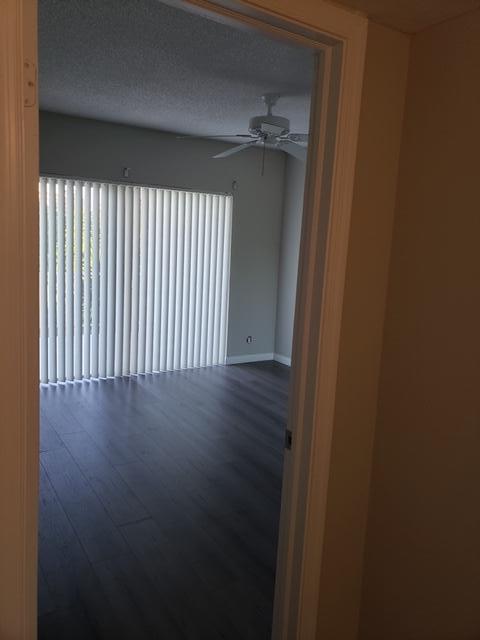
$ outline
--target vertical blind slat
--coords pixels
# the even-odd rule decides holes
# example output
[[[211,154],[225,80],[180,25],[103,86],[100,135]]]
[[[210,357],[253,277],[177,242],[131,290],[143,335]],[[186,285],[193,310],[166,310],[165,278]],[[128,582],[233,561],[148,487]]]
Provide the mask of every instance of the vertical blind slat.
[[[190,266],[189,289],[187,343],[188,341],[187,356],[187,367],[191,369],[194,365],[194,346],[195,324],[196,294],[197,261],[198,241],[198,194],[193,193],[191,204],[191,227],[190,250]]]
[[[56,184],[56,205],[57,209],[56,213],[57,221],[57,379],[61,382],[65,382],[65,192],[61,185]]]
[[[162,308],[161,303],[162,297],[162,244],[163,222],[163,190],[158,190],[156,198],[155,225],[155,255],[154,278],[154,300],[153,325],[152,370],[158,372],[160,369],[160,340],[161,312]]]
[[[211,217],[208,212],[212,211],[212,196],[207,193],[205,205],[206,209],[205,222],[203,275],[202,292],[202,315],[201,324],[200,347],[200,366],[207,366],[207,353],[208,331],[209,297],[210,285],[209,287],[211,254],[211,228],[212,224]]]
[[[212,344],[212,362],[218,362],[219,356],[220,320],[221,296],[222,273],[223,251],[223,242],[225,215],[224,199],[219,199],[218,208],[217,234],[216,243],[216,255],[215,278],[214,302]]]
[[[182,319],[183,285],[183,273],[184,265],[183,261],[184,249],[185,223],[185,193],[181,191],[178,195],[177,216],[176,247],[176,264],[174,273],[174,277],[176,290],[175,301],[174,324],[173,359],[172,369],[177,370],[181,368]]]
[[[140,238],[140,189],[135,186],[133,196],[132,248],[132,283],[131,306],[131,334],[132,338],[130,341],[130,373],[134,374],[138,373],[137,365],[138,343],[139,294],[139,260]]]
[[[48,250],[47,239],[48,233],[47,210],[47,185],[45,179],[40,182],[39,196],[40,200],[39,205],[39,215],[40,219],[39,232],[39,247],[40,251],[39,270],[40,289],[39,287],[40,309],[40,380],[43,384],[48,382],[48,306],[47,302],[48,290]]]
[[[116,297],[115,293],[116,275],[116,220],[117,190],[115,185],[108,185],[108,237],[107,250],[108,254],[107,259],[107,333],[106,356],[107,360],[106,371],[107,378],[114,375],[114,353],[115,331],[115,301]]]
[[[139,300],[138,307],[139,311],[138,332],[137,363],[137,373],[145,373],[145,355],[146,333],[146,310],[147,288],[147,257],[148,243],[148,191],[145,187],[141,189],[140,214],[140,238],[139,261]]]
[[[226,353],[232,205],[232,197],[146,187],[41,177],[39,186],[40,244],[40,382],[48,383],[156,372],[225,363]]]
[[[167,276],[169,281],[169,291],[167,313],[167,329],[166,333],[167,339],[167,359],[166,368],[173,371],[174,365],[174,351],[175,329],[175,311],[176,289],[176,276],[175,278],[177,247],[177,234],[178,220],[176,214],[178,203],[178,194],[175,192],[171,192],[170,205],[170,254],[169,252],[170,260]]]
[[[163,228],[162,251],[162,274],[161,297],[161,307],[162,309],[160,327],[160,353],[159,357],[160,361],[159,368],[160,371],[165,371],[167,368],[168,312],[169,290],[169,275],[170,253],[170,209],[171,195],[170,191],[165,191],[163,205]]]
[[[223,251],[224,259],[222,265],[222,292],[220,310],[219,354],[219,362],[225,362],[227,351],[227,328],[229,300],[229,294],[231,247],[232,223],[232,197],[226,199],[225,206],[225,220],[223,242]]]
[[[124,299],[123,292],[124,270],[124,252],[125,248],[124,243],[125,221],[125,188],[121,185],[118,189],[117,198],[116,233],[116,279],[115,288],[116,292],[115,303],[115,316],[114,321],[115,325],[114,342],[114,376],[121,376],[123,372],[123,324],[124,316],[123,311]]]
[[[73,219],[74,195],[74,186],[72,181],[68,180],[66,184],[65,197],[66,216],[65,239],[66,262],[65,271],[65,376],[67,380],[74,381],[74,371],[73,367],[74,359],[73,339],[74,331],[74,287],[73,283],[74,263],[74,224]]]
[[[99,244],[99,271],[100,275],[99,298],[99,378],[105,378],[107,374],[107,361],[106,357],[107,351],[107,269],[108,257],[107,253],[108,249],[108,219],[107,215],[108,197],[108,185],[102,184],[100,188],[99,234],[100,233]]]
[[[123,329],[122,352],[122,375],[130,375],[130,338],[131,318],[132,270],[132,231],[133,209],[133,189],[130,187],[126,187],[125,194],[125,219],[124,242],[124,270],[123,293],[124,302],[123,305]]]
[[[213,344],[214,322],[214,309],[216,281],[216,266],[217,244],[218,205],[219,197],[213,196],[211,223],[210,258],[208,286],[209,294],[207,336],[206,361],[207,366],[211,366],[213,362]]]
[[[74,235],[73,239],[74,257],[74,330],[73,334],[74,350],[74,378],[78,380],[82,378],[82,326],[83,322],[82,313],[82,259],[83,255],[82,248],[83,239],[82,226],[82,184],[79,180],[74,182]]]
[[[197,302],[196,306],[195,319],[194,344],[194,367],[201,367],[201,345],[202,323],[203,301],[202,303],[203,293],[203,275],[204,253],[205,229],[205,205],[206,203],[204,194],[200,194],[199,199],[198,228],[197,255],[197,270],[196,293],[196,298]]]
[[[154,278],[155,274],[155,253],[156,231],[156,190],[152,188],[148,190],[148,211],[147,215],[148,223],[147,250],[146,300],[145,357],[145,364],[144,369],[145,373],[151,373],[153,368],[153,344],[154,322],[153,318],[154,312],[154,306],[155,284]]]
[[[98,378],[99,374],[99,323],[100,301],[99,297],[100,275],[99,252],[100,247],[99,206],[99,184],[95,182],[92,186],[91,197],[91,220],[92,238],[91,250],[92,254],[91,258],[92,266],[92,283],[91,290],[92,294],[91,307],[91,320],[92,324],[91,331],[91,377]]]
[[[56,351],[57,339],[57,332],[56,313],[57,309],[56,300],[56,220],[55,185],[55,180],[49,179],[47,183],[47,217],[48,225],[47,246],[48,256],[47,260],[48,266],[48,285],[47,299],[48,313],[48,382],[56,382],[57,370],[57,355]]]
[[[86,184],[83,188],[83,230],[84,234],[83,241],[83,271],[82,275],[83,283],[83,352],[82,369],[84,378],[90,378],[91,372],[91,363],[90,359],[91,353],[91,252],[91,184]]]
[[[192,193],[185,193],[184,237],[183,266],[182,306],[181,323],[180,368],[188,368],[188,336],[189,306],[190,274],[191,244],[192,228],[191,224],[192,206]]]

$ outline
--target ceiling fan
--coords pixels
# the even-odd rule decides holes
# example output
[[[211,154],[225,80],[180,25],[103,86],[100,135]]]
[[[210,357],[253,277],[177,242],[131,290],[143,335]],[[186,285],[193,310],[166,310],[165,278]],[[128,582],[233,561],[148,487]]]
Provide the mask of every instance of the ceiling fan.
[[[249,122],[249,134],[224,134],[207,137],[224,138],[236,137],[248,139],[248,141],[233,147],[212,157],[216,159],[225,158],[254,146],[263,146],[262,173],[263,176],[264,158],[266,145],[282,150],[300,160],[305,161],[308,141],[308,134],[290,132],[290,122],[287,118],[273,114],[272,110],[281,95],[269,93],[262,96],[263,101],[267,108],[267,114],[252,117]],[[179,136],[179,138],[198,137],[202,136]]]

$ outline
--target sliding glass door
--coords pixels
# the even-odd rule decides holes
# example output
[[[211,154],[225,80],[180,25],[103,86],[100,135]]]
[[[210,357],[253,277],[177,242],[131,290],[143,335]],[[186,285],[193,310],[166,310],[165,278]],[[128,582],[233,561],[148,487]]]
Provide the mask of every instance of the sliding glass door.
[[[226,357],[232,206],[232,196],[137,186],[42,177],[40,182],[40,379],[42,383],[129,375],[223,364]]]

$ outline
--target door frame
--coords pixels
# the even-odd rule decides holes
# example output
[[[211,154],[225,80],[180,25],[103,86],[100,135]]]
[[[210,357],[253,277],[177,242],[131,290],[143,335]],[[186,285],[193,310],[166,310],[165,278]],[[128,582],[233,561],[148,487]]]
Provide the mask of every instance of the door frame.
[[[285,455],[273,627],[273,640],[312,640],[316,639],[327,503],[329,497],[330,451],[334,426],[335,397],[342,311],[368,21],[365,17],[322,1],[292,0],[168,0],[172,4],[188,1],[189,8],[225,22],[232,22],[322,50],[312,110],[295,318],[289,422],[293,435],[293,446]],[[0,15],[0,135],[7,143],[0,145],[0,221],[5,232],[0,235],[0,294],[5,310],[0,316],[0,419],[0,565],[0,635],[10,640],[32,640],[36,637],[38,456],[38,175],[38,103],[36,95],[37,37],[36,0],[1,0]]]

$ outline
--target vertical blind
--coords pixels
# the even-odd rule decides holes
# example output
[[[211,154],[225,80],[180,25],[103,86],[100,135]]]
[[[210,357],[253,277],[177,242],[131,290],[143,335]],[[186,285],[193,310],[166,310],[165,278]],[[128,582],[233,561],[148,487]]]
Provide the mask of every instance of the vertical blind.
[[[39,186],[40,198],[40,379],[42,383],[120,376],[223,364],[226,357],[232,206],[232,196],[189,192],[177,190],[41,177]]]

